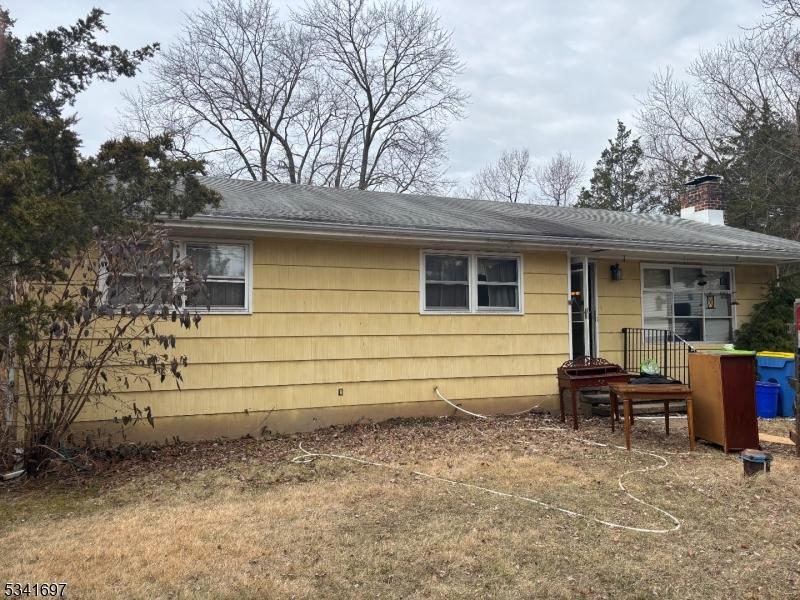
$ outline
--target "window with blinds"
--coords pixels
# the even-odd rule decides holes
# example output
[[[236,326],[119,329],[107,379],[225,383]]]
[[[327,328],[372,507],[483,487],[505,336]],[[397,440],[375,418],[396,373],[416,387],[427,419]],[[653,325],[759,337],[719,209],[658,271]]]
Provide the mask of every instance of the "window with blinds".
[[[646,266],[642,273],[643,326],[647,328],[672,330],[687,341],[704,342],[730,342],[733,335],[733,269],[717,267],[710,268],[681,266]]]

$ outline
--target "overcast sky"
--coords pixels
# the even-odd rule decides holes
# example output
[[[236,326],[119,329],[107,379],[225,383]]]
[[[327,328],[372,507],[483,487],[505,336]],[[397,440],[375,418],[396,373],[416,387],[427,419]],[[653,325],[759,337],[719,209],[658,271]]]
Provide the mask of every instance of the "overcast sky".
[[[454,31],[454,42],[467,66],[459,84],[471,95],[466,118],[452,126],[450,137],[450,176],[462,182],[507,148],[527,146],[536,160],[544,161],[559,151],[571,152],[591,169],[614,131],[617,117],[632,125],[632,117],[653,73],[668,64],[681,73],[700,50],[737,34],[739,27],[755,24],[762,12],[760,0],[569,0],[428,0],[428,4],[437,10],[443,24]],[[107,41],[131,48],[155,41],[167,46],[181,26],[184,13],[200,3],[188,0],[89,1],[81,0],[0,0],[17,21],[17,35],[73,22],[95,5],[109,12]],[[76,105],[86,152],[93,152],[112,130],[122,101],[120,91],[136,87],[133,80],[111,84],[95,83]],[[300,6],[300,1],[285,0],[277,6]],[[146,69],[138,79],[147,78]]]

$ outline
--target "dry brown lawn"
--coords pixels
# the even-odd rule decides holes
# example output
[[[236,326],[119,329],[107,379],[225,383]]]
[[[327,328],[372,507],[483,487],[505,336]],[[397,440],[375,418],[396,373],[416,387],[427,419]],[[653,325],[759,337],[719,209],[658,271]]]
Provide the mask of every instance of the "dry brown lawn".
[[[770,447],[776,456],[771,475],[744,480],[739,460],[705,445],[689,456],[682,422],[673,420],[673,435],[665,439],[661,421],[636,421],[634,447],[664,453],[671,465],[663,469],[626,478],[629,491],[673,513],[683,523],[679,531],[666,534],[645,534],[609,528],[527,503],[410,475],[414,470],[541,499],[582,513],[639,527],[668,529],[670,522],[662,515],[628,500],[617,488],[617,475],[626,470],[658,464],[652,457],[580,443],[571,432],[536,430],[560,425],[541,416],[488,421],[444,419],[361,426],[269,440],[242,440],[164,448],[152,460],[137,459],[99,467],[99,473],[62,480],[31,481],[0,487],[0,582],[65,582],[72,598],[705,598],[800,598],[800,461],[786,448]],[[324,458],[309,465],[291,464],[299,443],[316,451],[348,454],[393,465],[388,470]],[[601,442],[622,443],[620,432],[612,435],[605,421],[589,421],[578,435]]]

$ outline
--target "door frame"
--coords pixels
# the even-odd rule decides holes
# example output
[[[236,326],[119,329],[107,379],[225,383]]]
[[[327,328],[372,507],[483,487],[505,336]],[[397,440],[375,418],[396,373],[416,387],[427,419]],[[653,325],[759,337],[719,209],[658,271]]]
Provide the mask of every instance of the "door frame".
[[[568,255],[568,290],[571,301],[572,283],[572,264],[581,263],[583,276],[582,291],[589,290],[589,293],[584,295],[588,298],[588,303],[584,305],[584,324],[588,322],[588,326],[584,326],[584,348],[589,349],[591,356],[595,357],[599,355],[598,306],[598,298],[597,293],[598,275],[597,262],[585,256],[576,256]],[[572,316],[572,308],[569,304],[569,352],[570,358],[574,359]],[[594,272],[593,283],[590,287],[589,270],[591,264]]]

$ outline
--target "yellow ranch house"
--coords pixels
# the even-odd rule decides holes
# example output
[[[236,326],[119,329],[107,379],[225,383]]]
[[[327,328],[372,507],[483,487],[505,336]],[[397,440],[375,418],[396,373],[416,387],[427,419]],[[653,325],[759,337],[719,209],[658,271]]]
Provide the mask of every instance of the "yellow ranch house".
[[[652,330],[670,332],[670,343],[695,348],[721,346],[749,317],[782,263],[800,261],[800,243],[725,226],[721,179],[710,175],[688,183],[680,217],[341,189],[204,177],[202,182],[222,194],[221,206],[168,225],[183,253],[209,263],[208,292],[212,305],[199,328],[180,332],[179,349],[190,358],[182,387],[127,392],[128,400],[152,407],[156,427],[139,426],[128,436],[143,439],[235,437],[267,431],[302,431],[337,424],[454,413],[433,391],[436,386],[452,401],[480,413],[516,412],[537,405],[547,409],[557,406],[556,368],[573,356],[599,356],[630,369],[639,367],[632,353]],[[114,430],[111,409],[92,408],[83,413],[78,428]],[[225,260],[207,261],[212,254]]]

